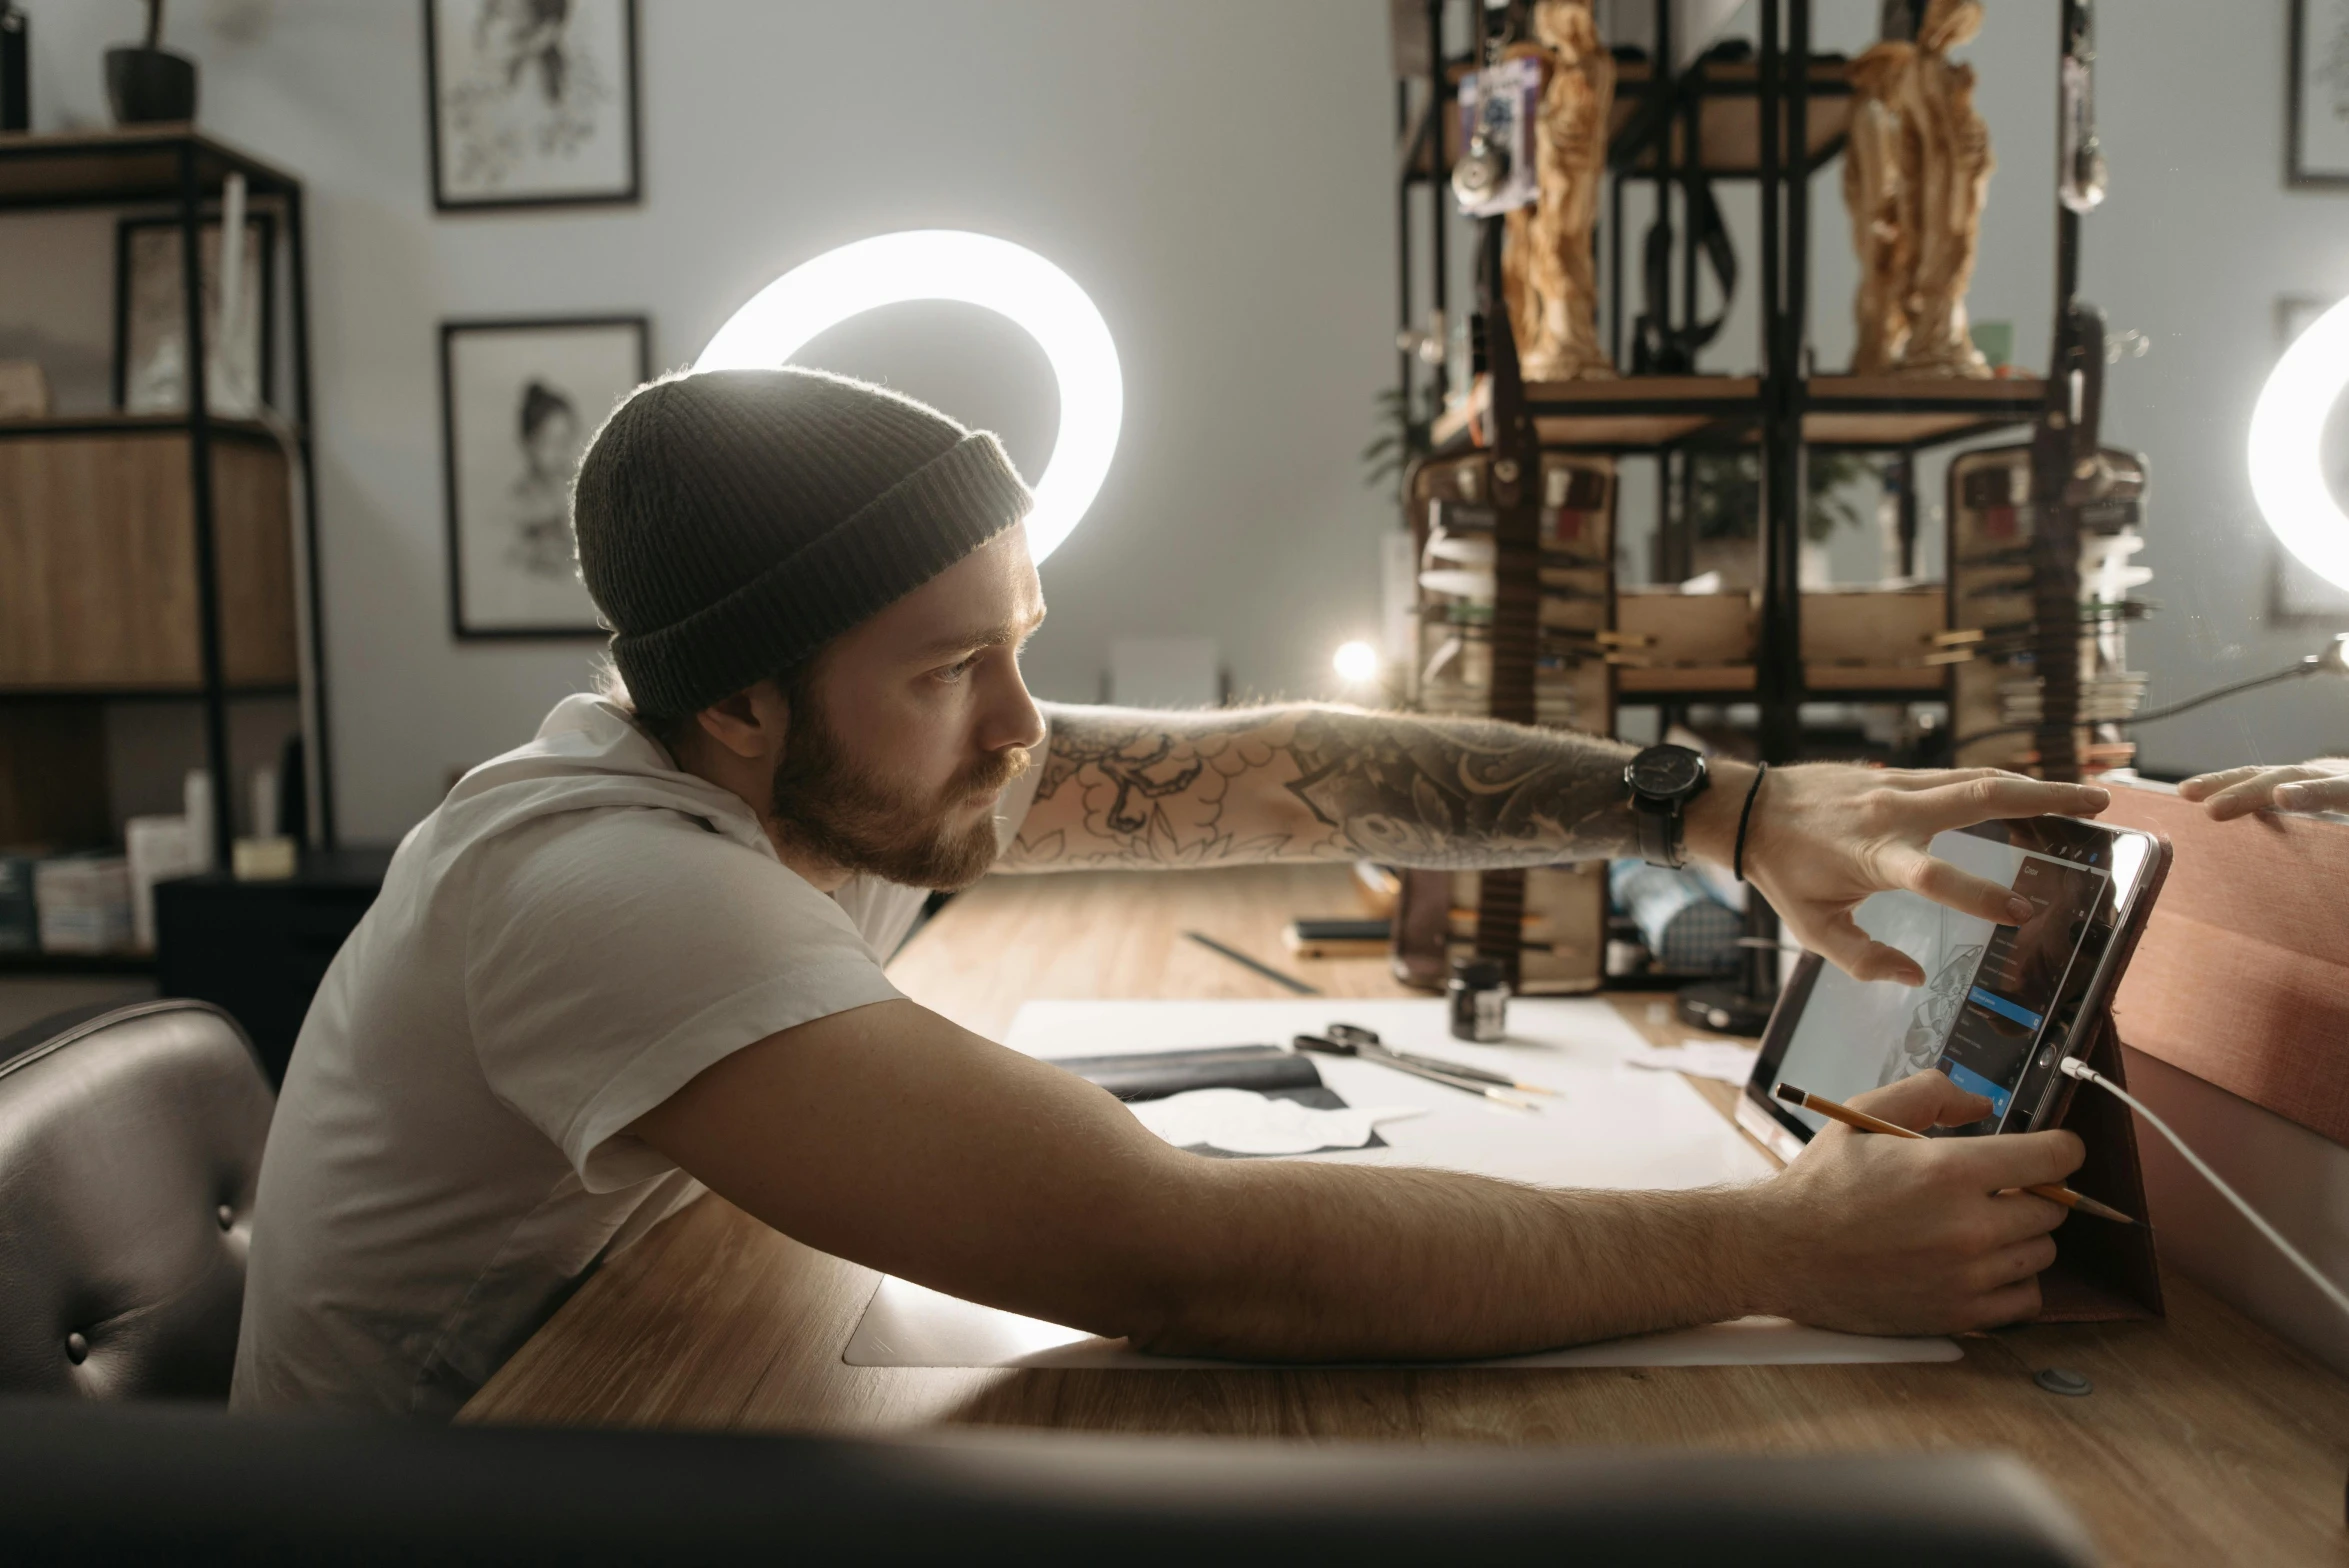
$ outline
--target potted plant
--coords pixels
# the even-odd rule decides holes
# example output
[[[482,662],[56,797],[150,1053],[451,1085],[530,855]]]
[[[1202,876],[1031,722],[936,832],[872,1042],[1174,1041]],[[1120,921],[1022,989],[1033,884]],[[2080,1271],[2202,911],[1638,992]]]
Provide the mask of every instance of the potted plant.
[[[147,0],[147,27],[144,45],[115,47],[106,51],[105,64],[108,95],[115,119],[120,125],[193,121],[196,112],[197,86],[194,62],[160,48],[164,0]]]

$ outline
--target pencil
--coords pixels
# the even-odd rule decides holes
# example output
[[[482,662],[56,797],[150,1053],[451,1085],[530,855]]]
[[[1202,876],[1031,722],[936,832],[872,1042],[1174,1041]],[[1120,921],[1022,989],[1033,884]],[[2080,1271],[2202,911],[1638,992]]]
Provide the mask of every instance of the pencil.
[[[1182,933],[1186,938],[1300,995],[1318,996],[1324,994],[1316,987],[1259,961],[1198,931],[1190,930]]]
[[[1807,1109],[1861,1131],[1880,1133],[1906,1138],[1921,1138],[1925,1135],[1783,1082],[1773,1090],[1777,1098],[1798,1108]],[[2077,1209],[2117,1223],[2135,1225],[2141,1222],[2119,1210],[2060,1184],[2039,1184],[2020,1189],[2072,1209]]]

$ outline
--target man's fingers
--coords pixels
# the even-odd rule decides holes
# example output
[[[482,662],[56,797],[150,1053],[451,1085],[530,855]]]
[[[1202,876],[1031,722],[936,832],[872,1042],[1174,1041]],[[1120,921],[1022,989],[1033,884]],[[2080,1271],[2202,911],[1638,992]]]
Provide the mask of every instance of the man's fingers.
[[[2257,764],[2206,773],[2187,779],[2179,785],[2179,795],[2190,802],[2200,802],[2221,790],[2255,776],[2263,770]]]
[[[2335,775],[2330,777],[2279,786],[2274,797],[2277,806],[2290,811],[2349,810],[2349,775]]]
[[[1933,1126],[1963,1126],[1988,1116],[1992,1104],[1987,1098],[1963,1090],[1942,1073],[1929,1068],[1891,1084],[1853,1097],[1851,1107],[1919,1133]]]
[[[2206,805],[2207,814],[2218,820],[2232,820],[2274,805],[2286,804],[2281,798],[2284,786],[2298,787],[2302,781],[2330,779],[2332,775],[2329,769],[2302,765],[2253,768],[2249,774],[2208,795]]]
[[[1868,936],[1847,911],[1840,912],[1822,922],[1804,922],[1798,927],[1790,914],[1787,921],[1803,945],[1827,958],[1855,979],[1863,981],[1888,980],[1911,986],[1921,985],[1925,978],[1920,967],[1907,955]]]
[[[1975,1288],[1985,1294],[2037,1276],[2054,1262],[2057,1250],[2053,1237],[2040,1233],[1999,1249],[1985,1257],[1975,1270]]]
[[[2006,886],[1966,872],[1927,853],[1904,845],[1888,847],[1878,860],[1886,885],[1912,891],[1937,903],[1995,924],[2019,925],[2030,917],[2034,907]]]
[[[2029,779],[2014,775],[1994,774],[1926,789],[1915,796],[1925,834],[1987,820],[2049,815],[2094,815],[2110,805],[2110,794],[2104,787]]]
[[[2070,1211],[2062,1205],[2032,1193],[2017,1190],[2002,1193],[1991,1200],[1994,1221],[1990,1237],[1994,1245],[2011,1246],[2046,1237],[2069,1217]]]
[[[1980,1299],[1974,1314],[1977,1327],[1984,1328],[1998,1327],[2035,1318],[2041,1310],[2042,1298],[2036,1275],[1991,1293]]]
[[[2207,813],[2216,820],[2232,820],[2266,809],[2297,811],[2349,809],[2349,762],[2326,757],[2295,765],[2250,765],[2198,776],[2179,786],[2182,798],[2205,804]]]
[[[1980,1183],[1984,1191],[2000,1191],[2062,1181],[2084,1161],[2084,1145],[2078,1136],[2066,1130],[2053,1130],[1956,1141],[1948,1157],[1964,1167],[1968,1184]]]

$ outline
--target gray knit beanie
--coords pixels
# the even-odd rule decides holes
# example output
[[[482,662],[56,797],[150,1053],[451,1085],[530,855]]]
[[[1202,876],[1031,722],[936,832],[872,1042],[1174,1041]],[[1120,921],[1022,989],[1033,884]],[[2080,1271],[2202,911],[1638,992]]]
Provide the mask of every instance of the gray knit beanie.
[[[975,433],[922,403],[865,383],[813,370],[721,370],[673,377],[642,386],[612,413],[583,456],[574,489],[573,515],[582,577],[612,634],[612,655],[639,711],[655,718],[689,714],[789,668],[991,540],[1023,517],[1033,501],[993,434]]]

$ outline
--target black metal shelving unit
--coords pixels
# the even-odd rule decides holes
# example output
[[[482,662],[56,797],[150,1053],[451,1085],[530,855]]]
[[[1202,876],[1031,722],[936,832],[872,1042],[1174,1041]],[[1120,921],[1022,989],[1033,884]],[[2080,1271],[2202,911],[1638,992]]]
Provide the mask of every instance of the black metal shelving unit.
[[[1607,336],[1619,367],[1630,314],[1623,193],[1634,182],[1655,186],[1655,219],[1674,249],[1679,287],[1643,304],[1663,328],[1686,328],[1698,318],[1699,256],[1688,221],[1673,226],[1674,193],[1687,213],[1697,181],[1752,181],[1758,186],[1762,363],[1756,376],[1624,376],[1612,382],[1532,383],[1525,391],[1544,448],[1656,459],[1657,530],[1666,559],[1686,560],[1690,454],[1709,447],[1758,450],[1762,468],[1760,607],[1753,690],[1618,693],[1618,703],[1672,708],[1711,702],[1758,703],[1763,756],[1792,761],[1800,752],[1802,703],[1947,700],[1943,688],[1876,691],[1808,685],[1802,659],[1798,574],[1806,453],[1853,449],[1883,454],[1899,509],[1904,570],[1913,572],[1917,517],[1914,459],[1923,451],[2030,425],[2049,407],[2046,383],[2034,377],[1934,384],[1817,374],[1808,362],[1809,181],[1843,152],[1843,133],[1812,108],[1850,97],[1841,59],[1811,53],[1811,0],[1759,0],[1759,39],[1750,57],[1707,55],[1673,71],[1669,5],[1656,0],[1653,58],[1619,62],[1602,231]],[[1448,57],[1442,47],[1447,0],[1428,0],[1420,46],[1397,47],[1398,332],[1408,335],[1429,304],[1441,309],[1449,296],[1447,142],[1457,77],[1478,63],[1473,54]],[[2067,212],[2058,226],[2057,319],[2069,308],[2077,275],[2077,220]],[[1437,422],[1437,454],[1466,449],[1478,403]],[[1428,371],[1405,349],[1397,364],[1408,407],[1424,394]],[[1424,198],[1430,235],[1423,276],[1413,240],[1412,206]],[[1707,155],[1725,142],[1740,150],[1750,137],[1752,157]]]
[[[1749,57],[1715,51],[1675,71],[1668,0],[1654,0],[1650,60],[1620,59],[1606,170],[1609,188],[1596,246],[1604,253],[1608,343],[1620,370],[1629,315],[1623,197],[1629,183],[1653,182],[1655,209],[1680,285],[1642,303],[1662,329],[1686,328],[1698,319],[1700,271],[1692,217],[1702,181],[1752,179],[1759,187],[1761,364],[1755,376],[1622,376],[1612,381],[1528,384],[1523,395],[1543,450],[1654,457],[1658,465],[1657,532],[1665,560],[1687,564],[1691,455],[1708,447],[1757,450],[1762,468],[1759,611],[1751,689],[1614,692],[1614,702],[1677,710],[1700,704],[1756,704],[1761,757],[1776,764],[1802,757],[1804,703],[1951,702],[1947,673],[1932,687],[1813,686],[1803,658],[1799,568],[1808,452],[1858,449],[1888,456],[1886,481],[1896,496],[1904,576],[1915,572],[1917,455],[1927,450],[2032,425],[2062,427],[2061,377],[1922,382],[1817,374],[1810,362],[1808,221],[1811,177],[1843,153],[1843,134],[1812,110],[1851,95],[1842,60],[1811,52],[1812,0],[1758,0],[1759,37]],[[1430,230],[1425,301],[1437,311],[1449,302],[1447,126],[1455,123],[1455,81],[1479,64],[1489,19],[1482,0],[1470,0],[1470,53],[1449,57],[1443,46],[1448,0],[1427,0],[1422,23],[1398,6],[1396,51],[1398,344],[1404,409],[1419,407],[1427,373],[1407,347],[1422,308],[1411,207],[1424,194]],[[1776,991],[1776,917],[1758,898],[1749,906],[1747,959],[1741,979],[1682,993],[1681,1015],[1688,1023],[1757,1033]],[[2076,304],[2079,220],[2059,203],[2054,277],[2055,363],[2062,368]],[[1436,422],[1436,457],[1469,449],[1488,389],[1480,381],[1467,405]],[[2058,60],[2086,36],[2088,0],[2059,0]],[[1680,194],[1684,222],[1673,228],[1673,194]],[[1524,0],[1511,0],[1498,14],[1521,16]]]
[[[303,186],[298,178],[189,125],[158,125],[92,133],[0,135],[0,214],[102,208],[155,210],[167,214],[180,230],[187,406],[181,415],[108,415],[0,422],[0,442],[161,432],[186,435],[200,680],[195,688],[0,687],[0,699],[191,700],[201,704],[205,762],[214,781],[210,831],[215,866],[230,864],[235,804],[228,736],[228,705],[248,697],[299,697],[307,767],[308,848],[331,851],[336,835],[327,717],[315,477]],[[284,443],[301,487],[302,571],[295,576],[297,665],[306,678],[295,683],[231,683],[225,674],[213,459],[218,442]],[[218,216],[230,176],[243,176],[248,213],[273,212],[286,266],[291,404],[266,421],[220,417],[209,408],[200,235]],[[0,972],[130,972],[153,964],[136,958],[15,955]]]

